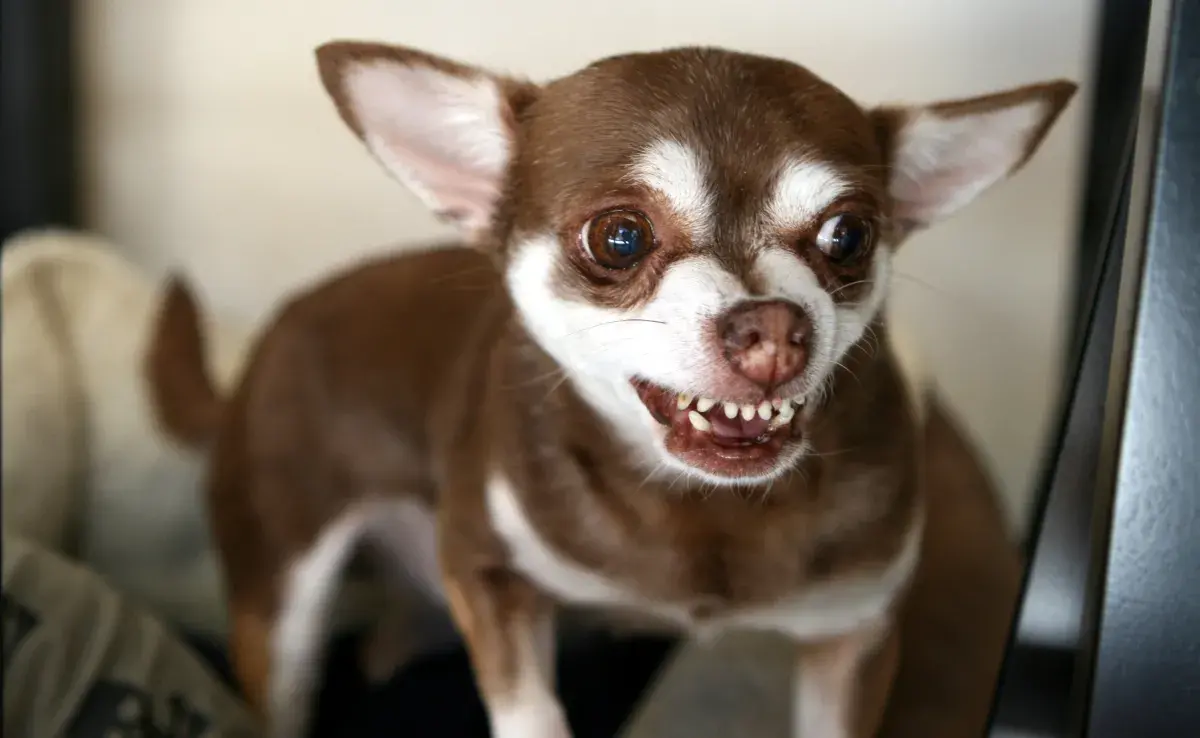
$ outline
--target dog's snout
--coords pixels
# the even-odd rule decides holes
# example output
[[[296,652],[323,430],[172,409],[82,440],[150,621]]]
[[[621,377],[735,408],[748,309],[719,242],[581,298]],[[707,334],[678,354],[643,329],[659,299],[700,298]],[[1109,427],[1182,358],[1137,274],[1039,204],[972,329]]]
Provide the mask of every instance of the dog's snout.
[[[811,330],[811,322],[804,310],[794,303],[784,301],[745,302],[733,308],[720,319],[718,326],[719,337],[724,347],[726,357],[735,371],[768,390],[783,385],[800,375],[807,365]]]

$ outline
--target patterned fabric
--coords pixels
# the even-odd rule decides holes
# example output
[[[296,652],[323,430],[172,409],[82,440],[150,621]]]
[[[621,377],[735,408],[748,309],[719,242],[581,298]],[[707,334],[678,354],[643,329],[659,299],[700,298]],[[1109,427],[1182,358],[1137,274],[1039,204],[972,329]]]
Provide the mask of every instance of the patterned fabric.
[[[98,576],[13,533],[3,533],[3,591],[0,597],[4,643],[4,697],[3,736],[12,738],[252,738],[261,734],[247,709],[180,639],[161,623],[113,591]]]

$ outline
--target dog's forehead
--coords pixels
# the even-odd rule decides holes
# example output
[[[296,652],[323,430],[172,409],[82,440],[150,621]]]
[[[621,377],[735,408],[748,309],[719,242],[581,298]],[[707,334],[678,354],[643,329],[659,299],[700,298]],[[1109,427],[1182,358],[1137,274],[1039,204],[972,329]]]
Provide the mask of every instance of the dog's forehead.
[[[702,164],[708,183],[728,206],[738,200],[759,200],[778,182],[781,169],[789,161],[831,166],[858,181],[878,176],[881,153],[874,130],[864,111],[840,90],[799,65],[776,59],[712,49],[681,49],[608,58],[546,86],[525,119],[523,163],[534,191],[529,194],[541,202],[553,201],[568,206],[594,199],[622,185],[650,152],[657,152],[684,168]]]

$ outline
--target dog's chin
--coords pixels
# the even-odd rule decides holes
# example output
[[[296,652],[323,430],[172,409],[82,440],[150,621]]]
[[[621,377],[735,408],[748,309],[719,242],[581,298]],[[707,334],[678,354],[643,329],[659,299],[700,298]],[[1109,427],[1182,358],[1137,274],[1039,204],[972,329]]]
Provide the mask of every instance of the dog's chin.
[[[692,397],[642,379],[635,379],[631,382],[645,408],[664,430],[663,447],[673,460],[708,482],[742,485],[770,481],[788,470],[802,453],[804,446],[802,405],[792,400],[761,401],[756,405],[738,405],[735,413],[731,403]]]

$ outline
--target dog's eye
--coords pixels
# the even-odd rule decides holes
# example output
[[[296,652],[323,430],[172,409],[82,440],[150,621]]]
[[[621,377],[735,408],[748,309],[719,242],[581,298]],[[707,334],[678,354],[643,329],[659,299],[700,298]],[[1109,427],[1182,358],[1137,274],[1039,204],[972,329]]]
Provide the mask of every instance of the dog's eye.
[[[874,232],[870,222],[853,214],[844,213],[836,215],[824,222],[816,238],[818,248],[836,263],[848,262],[865,253],[872,244]]]
[[[654,233],[650,220],[639,212],[625,210],[606,212],[596,217],[585,226],[582,236],[584,244],[594,261],[601,266],[610,269],[625,269],[633,266],[654,247]]]

